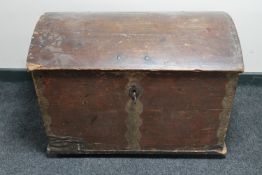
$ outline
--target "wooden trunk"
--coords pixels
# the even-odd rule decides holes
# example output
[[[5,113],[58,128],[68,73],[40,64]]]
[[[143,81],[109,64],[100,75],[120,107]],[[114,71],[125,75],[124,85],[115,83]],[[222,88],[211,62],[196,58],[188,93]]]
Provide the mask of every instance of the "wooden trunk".
[[[40,19],[34,32],[28,56],[27,65],[33,76],[35,87],[43,117],[47,136],[49,140],[48,153],[57,154],[133,153],[158,153],[213,154],[226,155],[225,138],[239,73],[243,71],[243,61],[239,42],[233,22],[227,14],[220,12],[208,12],[188,13],[179,13],[46,13]]]

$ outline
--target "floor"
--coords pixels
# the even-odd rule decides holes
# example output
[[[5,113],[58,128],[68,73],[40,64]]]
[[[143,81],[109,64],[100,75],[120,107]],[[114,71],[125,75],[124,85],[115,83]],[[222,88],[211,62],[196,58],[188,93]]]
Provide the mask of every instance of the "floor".
[[[205,174],[212,175],[216,174],[245,175],[262,174],[262,76],[250,76],[242,77],[238,87],[230,122],[227,138],[228,154],[226,158],[192,158],[186,157],[182,158],[158,157],[49,157],[45,154],[45,150],[47,142],[43,130],[42,123],[35,95],[31,78],[26,73],[22,72],[17,76],[17,73],[9,73],[8,76],[0,74],[0,163],[0,174],[39,174],[37,175],[46,174],[89,174],[87,175],[96,174],[151,174],[197,174],[201,175]]]

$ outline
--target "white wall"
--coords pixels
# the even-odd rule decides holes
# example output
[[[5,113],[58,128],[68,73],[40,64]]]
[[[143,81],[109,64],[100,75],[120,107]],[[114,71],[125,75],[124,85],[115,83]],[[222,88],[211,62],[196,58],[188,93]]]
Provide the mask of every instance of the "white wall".
[[[262,72],[262,0],[176,0],[0,0],[0,68],[25,68],[26,58],[31,36],[35,25],[40,15],[48,11],[226,11],[231,15],[235,22],[239,35],[243,52],[246,72]]]

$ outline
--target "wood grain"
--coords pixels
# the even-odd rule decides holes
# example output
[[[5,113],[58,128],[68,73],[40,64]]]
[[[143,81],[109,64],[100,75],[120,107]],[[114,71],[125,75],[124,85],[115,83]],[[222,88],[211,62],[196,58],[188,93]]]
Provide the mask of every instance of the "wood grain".
[[[41,82],[43,93],[38,93],[41,107],[52,118],[48,123],[49,137],[68,138],[66,137],[81,139],[81,149],[79,153],[85,152],[87,150],[101,151],[110,150],[127,150],[131,151],[146,150],[159,150],[163,151],[180,150],[215,150],[219,151],[223,150],[226,131],[228,121],[236,86],[238,74],[211,72],[207,73],[181,72],[147,72],[93,71],[33,71],[34,79],[40,79],[36,82]],[[138,105],[143,105],[143,109],[130,107],[130,97],[127,89],[134,84],[141,87],[143,92],[138,98],[139,101]],[[48,100],[48,109],[45,103],[41,103],[41,99]],[[220,125],[221,113],[223,116],[223,125]],[[135,117],[132,124],[130,117]],[[228,105],[224,105],[226,97]],[[78,146],[74,144],[74,149]],[[225,131],[219,134],[221,130]],[[134,110],[138,110],[137,114]],[[68,145],[67,141],[64,145]]]
[[[29,70],[50,69],[112,70],[159,70],[182,71],[234,71],[239,72],[243,71],[243,61],[240,46],[235,27],[231,19],[227,14],[220,12],[182,12],[178,13],[46,13],[40,19],[35,29],[31,43],[27,62]]]

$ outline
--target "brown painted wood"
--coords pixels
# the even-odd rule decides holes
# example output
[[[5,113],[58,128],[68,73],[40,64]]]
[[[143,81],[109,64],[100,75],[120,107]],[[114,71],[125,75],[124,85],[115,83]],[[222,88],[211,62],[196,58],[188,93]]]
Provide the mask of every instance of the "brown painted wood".
[[[49,148],[61,150],[69,153],[79,145],[79,153],[92,150],[97,151],[104,151],[108,150],[121,151],[125,150],[134,151],[158,150],[162,151],[185,150],[215,150],[222,151],[224,144],[224,139],[237,81],[237,74],[221,73],[209,72],[211,73],[169,72],[141,72],[89,71],[33,71],[37,92],[43,112],[44,116],[47,135],[51,138]],[[133,85],[137,86],[141,88],[141,94],[138,98],[143,107],[140,113],[137,117],[137,121],[130,120],[128,105],[130,98],[128,90]],[[67,142],[62,139],[66,138]],[[67,141],[72,142],[70,145]]]
[[[35,29],[30,47],[28,59],[28,70],[51,69],[112,70],[138,70],[205,71],[234,71],[239,72],[243,71],[243,61],[237,33],[231,18],[227,14],[220,12],[181,12],[177,13],[46,13],[40,19]]]
[[[208,154],[226,154],[226,148],[224,143],[239,73],[244,70],[240,46],[233,22],[227,14],[220,12],[203,12],[185,13],[180,13],[47,13],[41,17],[36,27],[29,51],[27,63],[29,69],[32,73],[47,135],[49,139],[48,153],[62,154],[131,153]]]

